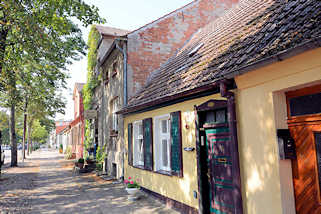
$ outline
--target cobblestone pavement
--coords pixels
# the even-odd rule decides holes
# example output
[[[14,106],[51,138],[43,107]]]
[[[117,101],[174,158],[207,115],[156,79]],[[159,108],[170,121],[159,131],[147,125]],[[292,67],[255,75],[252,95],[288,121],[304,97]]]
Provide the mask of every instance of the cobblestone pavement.
[[[79,176],[72,174],[72,168],[73,162],[64,160],[62,156],[55,151],[39,151],[33,153],[27,161],[21,166],[14,168],[6,168],[0,179],[0,214],[18,213],[35,214],[41,213],[52,214],[50,213],[73,214],[79,213],[102,214],[108,213],[115,214],[125,214],[129,213],[142,214],[156,213],[163,214],[176,214],[179,213],[164,206],[164,205],[150,197],[142,194],[140,199],[134,202],[127,201],[127,195],[122,184],[112,184],[111,182],[105,181],[91,174]]]

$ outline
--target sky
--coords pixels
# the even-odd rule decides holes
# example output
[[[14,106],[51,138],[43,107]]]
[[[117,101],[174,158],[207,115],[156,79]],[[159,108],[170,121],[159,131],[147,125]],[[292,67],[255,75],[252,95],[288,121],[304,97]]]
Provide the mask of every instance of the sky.
[[[85,0],[86,3],[97,6],[99,9],[99,14],[106,19],[105,26],[109,26],[126,30],[134,30],[159,18],[193,1],[191,0],[121,0],[116,1],[108,0]],[[58,114],[55,119],[72,120],[73,118],[73,105],[72,94],[75,82],[79,82],[86,83],[86,75],[87,61],[85,56],[79,61],[75,61],[72,65],[68,66],[68,72],[71,77],[67,82],[69,90],[64,91],[64,95],[67,99],[68,102],[65,111],[65,115]],[[83,36],[84,40],[87,42],[88,35],[90,27],[82,28]]]

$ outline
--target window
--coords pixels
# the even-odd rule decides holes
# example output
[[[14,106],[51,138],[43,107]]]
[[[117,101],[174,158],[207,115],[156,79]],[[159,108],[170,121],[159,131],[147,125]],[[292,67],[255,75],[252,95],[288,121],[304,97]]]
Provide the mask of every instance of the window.
[[[115,99],[113,99],[111,104],[112,106],[111,105],[112,109],[112,129],[113,131],[117,131],[118,129],[118,115],[116,113],[118,110],[118,102],[119,104],[118,100],[119,100],[117,96]]]
[[[143,126],[142,121],[137,121],[133,123],[133,163],[136,166],[143,166],[144,164],[144,149],[143,130]]]
[[[164,116],[155,117],[155,124],[154,128],[155,138],[154,143],[155,151],[155,167],[156,171],[159,170],[169,171],[171,170],[170,163],[170,116],[168,115],[162,115]]]
[[[128,124],[127,134],[128,158],[128,165],[151,171],[155,170],[158,173],[176,176],[183,177],[182,143],[181,128],[181,112],[177,111],[172,113],[152,118],[148,118]]]

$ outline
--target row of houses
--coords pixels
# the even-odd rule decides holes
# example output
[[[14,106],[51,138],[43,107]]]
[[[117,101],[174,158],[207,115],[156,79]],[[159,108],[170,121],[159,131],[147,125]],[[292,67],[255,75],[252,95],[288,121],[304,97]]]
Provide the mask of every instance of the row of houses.
[[[296,1],[257,1],[247,0],[237,1],[199,0],[191,3],[134,31],[128,31],[100,26],[95,26],[102,37],[98,49],[96,76],[102,75],[101,85],[96,88],[93,109],[97,111],[97,117],[91,120],[96,143],[101,146],[106,145],[106,172],[119,178],[128,177],[139,178],[142,189],[184,213],[321,213],[321,185],[321,104],[321,2],[316,0]]]
[[[56,121],[56,129],[50,136],[50,144],[52,148],[58,148],[62,147],[63,153],[67,153],[68,148],[71,154],[71,158],[76,158],[78,159],[83,157],[84,149],[84,133],[85,129],[84,110],[82,90],[83,90],[84,83],[75,83],[73,92],[74,110],[74,116],[73,120],[69,121],[61,120]]]

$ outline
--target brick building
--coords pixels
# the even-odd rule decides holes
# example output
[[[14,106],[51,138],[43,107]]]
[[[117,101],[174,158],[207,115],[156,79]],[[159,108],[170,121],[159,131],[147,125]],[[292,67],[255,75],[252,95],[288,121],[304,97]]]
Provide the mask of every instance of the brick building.
[[[148,81],[147,77],[169,59],[179,48],[185,44],[192,35],[200,28],[221,16],[226,10],[239,1],[233,0],[220,1],[218,0],[198,0],[186,5],[138,29],[131,32],[121,31],[124,33],[120,35],[119,28],[116,34],[115,29],[101,26],[96,30],[106,37],[102,37],[105,43],[101,43],[98,48],[98,62],[97,75],[102,72],[103,81],[100,86],[96,88],[95,99],[93,103],[93,109],[97,110],[98,115],[97,119],[93,122],[95,129],[95,140],[101,146],[106,144],[106,152],[107,156],[105,166],[107,173],[118,178],[123,177],[124,163],[124,154],[126,154],[126,150],[124,146],[123,118],[115,113],[126,106],[129,99],[139,91]]]

